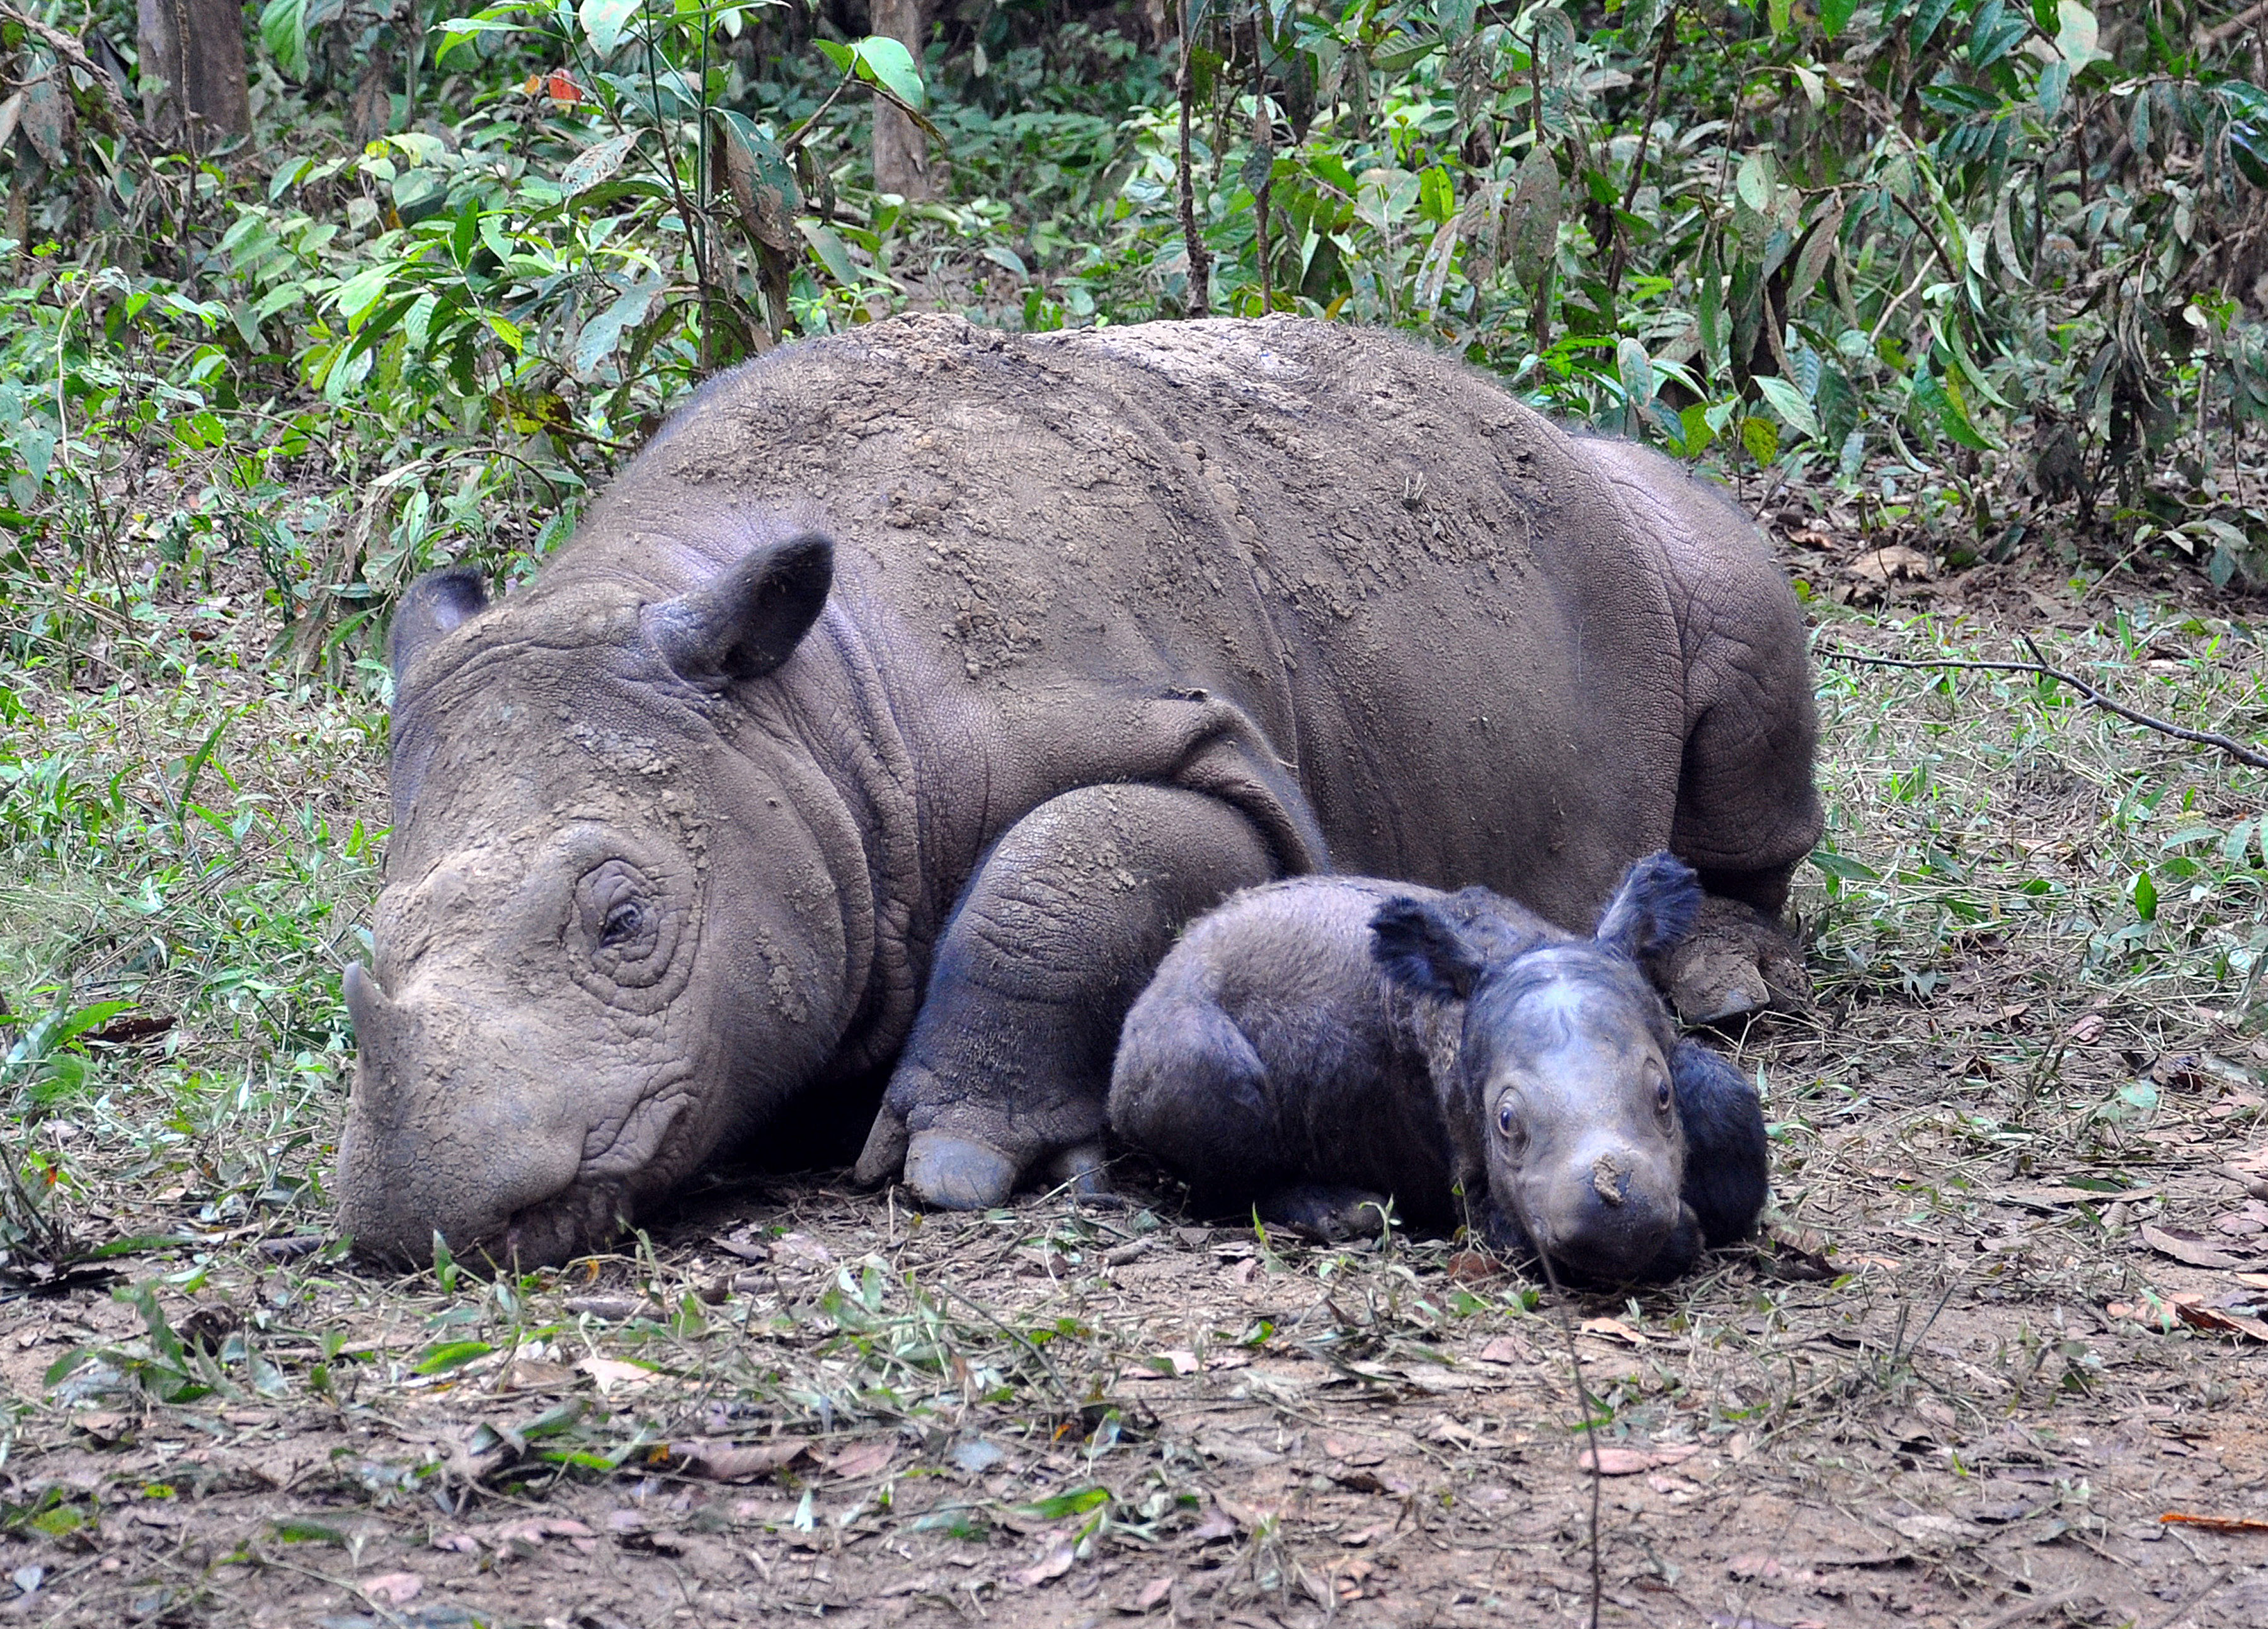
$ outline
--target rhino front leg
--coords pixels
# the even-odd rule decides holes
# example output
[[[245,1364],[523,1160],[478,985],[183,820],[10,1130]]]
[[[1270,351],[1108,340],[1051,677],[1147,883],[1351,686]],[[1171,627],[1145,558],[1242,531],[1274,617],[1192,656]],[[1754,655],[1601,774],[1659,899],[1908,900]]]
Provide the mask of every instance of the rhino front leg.
[[[1260,829],[1226,802],[1198,793],[1150,785],[1084,787],[1043,803],[1005,834],[973,879],[939,944],[928,992],[857,1170],[862,1181],[884,1181],[902,1163],[905,1182],[926,1202],[946,1208],[982,1208],[1001,1203],[1035,1165],[1094,1144],[1101,1133],[1112,1060],[1122,1020],[1182,925],[1238,888],[1270,880],[1278,868]]]

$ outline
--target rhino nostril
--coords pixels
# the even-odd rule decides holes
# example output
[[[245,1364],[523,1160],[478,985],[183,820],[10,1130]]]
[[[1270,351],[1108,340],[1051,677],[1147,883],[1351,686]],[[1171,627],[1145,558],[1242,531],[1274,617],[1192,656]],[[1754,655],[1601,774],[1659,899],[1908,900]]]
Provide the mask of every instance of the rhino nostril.
[[[1597,1155],[1592,1168],[1592,1185],[1601,1201],[1610,1206],[1619,1206],[1624,1204],[1630,1176],[1629,1167],[1624,1160],[1612,1151]]]

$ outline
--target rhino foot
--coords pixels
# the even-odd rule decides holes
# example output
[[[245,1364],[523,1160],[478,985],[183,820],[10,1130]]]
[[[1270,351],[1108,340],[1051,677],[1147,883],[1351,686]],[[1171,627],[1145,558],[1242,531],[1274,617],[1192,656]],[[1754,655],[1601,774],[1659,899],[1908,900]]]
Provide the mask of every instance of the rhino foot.
[[[1801,1014],[1810,1011],[1810,985],[1793,936],[1777,921],[1746,903],[1713,896],[1705,898],[1694,931],[1649,969],[1669,997],[1681,1021],[1690,1026],[1719,1025],[1767,1012]]]
[[[1019,1164],[1007,1154],[970,1138],[939,1130],[913,1134],[908,1145],[904,1165],[906,1183],[928,1205],[945,1210],[986,1210],[1007,1202],[1020,1173]]]
[[[1046,1167],[1050,1186],[1067,1190],[1073,1198],[1089,1198],[1108,1195],[1108,1188],[1105,1175],[1105,1152],[1101,1141],[1089,1141],[1063,1150],[1054,1155]]]

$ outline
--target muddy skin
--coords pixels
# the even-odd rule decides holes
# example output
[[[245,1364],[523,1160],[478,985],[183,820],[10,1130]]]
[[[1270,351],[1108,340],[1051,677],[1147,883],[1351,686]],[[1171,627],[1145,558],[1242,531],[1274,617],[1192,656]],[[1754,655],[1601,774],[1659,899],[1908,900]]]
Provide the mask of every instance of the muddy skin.
[[[431,576],[408,595],[394,628],[394,829],[372,963],[351,991],[361,1058],[340,1161],[343,1225],[371,1256],[429,1260],[437,1231],[460,1257],[552,1261],[593,1248],[728,1147],[762,1156],[781,1116],[892,1072],[859,1170],[943,1206],[993,1205],[1021,1183],[1093,1170],[1119,1021],[1183,925],[1240,888],[1332,869],[1500,890],[1557,923],[1590,923],[1632,858],[1667,847],[1701,870],[1729,937],[1680,996],[1718,1015],[1778,1000],[1767,973],[1790,873],[1819,833],[1809,682],[1796,601],[1738,512],[1642,448],[1570,437],[1458,365],[1384,335],[1282,319],[1008,337],[927,316],[781,349],[715,381],[673,417],[528,588],[493,603],[466,572]]]
[[[1310,878],[1247,891],[1192,925],[1128,1015],[1108,1102],[1113,1129],[1183,1176],[1201,1210],[1230,1214],[1256,1205],[1263,1218],[1323,1238],[1376,1232],[1388,1208],[1421,1225],[1445,1227],[1466,1213],[1503,1250],[1526,1257],[1544,1250],[1563,1274],[1602,1282],[1675,1278],[1702,1250],[1746,1235],[1767,1197],[1765,1132],[1757,1096],[1734,1069],[1705,1046],[1683,1040],[1640,961],[1669,953],[1692,930],[1703,896],[1691,871],[1666,853],[1637,862],[1587,940],[1484,888],[1447,895],[1360,878]]]

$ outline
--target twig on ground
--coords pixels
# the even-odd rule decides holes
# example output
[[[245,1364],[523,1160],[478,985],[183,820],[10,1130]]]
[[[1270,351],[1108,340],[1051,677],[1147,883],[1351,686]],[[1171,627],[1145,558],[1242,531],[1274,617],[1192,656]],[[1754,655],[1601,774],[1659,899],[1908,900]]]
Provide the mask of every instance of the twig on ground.
[[[1918,670],[1969,670],[2032,674],[2055,681],[2077,691],[2088,704],[2138,725],[2174,738],[2211,747],[2250,767],[2268,769],[2268,756],[2225,734],[2190,729],[2124,705],[2081,678],[2048,665],[2029,633],[2018,636],[2035,660],[2029,662],[1956,660],[1912,660],[1876,656],[1830,646],[1819,652],[1822,660],[1840,660],[1855,665]]]

